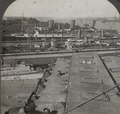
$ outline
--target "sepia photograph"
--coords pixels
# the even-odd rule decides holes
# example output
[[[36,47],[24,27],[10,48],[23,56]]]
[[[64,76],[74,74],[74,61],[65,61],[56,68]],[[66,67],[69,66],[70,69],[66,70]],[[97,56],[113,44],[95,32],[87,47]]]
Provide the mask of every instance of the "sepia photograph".
[[[118,10],[109,0],[14,0],[7,8],[4,13],[2,18],[1,27],[1,96],[1,114],[120,114],[120,15]],[[120,6],[120,0],[115,0],[119,4]]]

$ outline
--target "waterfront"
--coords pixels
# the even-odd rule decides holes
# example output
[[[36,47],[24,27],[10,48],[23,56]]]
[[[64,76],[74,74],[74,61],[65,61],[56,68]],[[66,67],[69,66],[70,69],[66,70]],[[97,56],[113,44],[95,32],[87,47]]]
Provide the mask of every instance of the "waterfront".
[[[1,26],[1,114],[80,114],[119,114],[120,100],[120,18],[119,13],[108,1],[104,0],[65,0],[54,1],[50,0],[17,0],[10,5],[4,14]]]

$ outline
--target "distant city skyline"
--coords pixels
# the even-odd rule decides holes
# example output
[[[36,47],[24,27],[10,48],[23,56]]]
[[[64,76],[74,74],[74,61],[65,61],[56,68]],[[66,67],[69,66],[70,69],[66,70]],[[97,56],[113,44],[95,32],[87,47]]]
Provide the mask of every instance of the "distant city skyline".
[[[11,4],[7,9],[4,15],[5,16],[10,16],[12,17],[17,16],[19,17],[23,15],[23,12],[25,17],[42,17],[59,18],[75,18],[92,17],[118,17],[120,16],[117,10],[111,3],[106,0],[17,0]]]

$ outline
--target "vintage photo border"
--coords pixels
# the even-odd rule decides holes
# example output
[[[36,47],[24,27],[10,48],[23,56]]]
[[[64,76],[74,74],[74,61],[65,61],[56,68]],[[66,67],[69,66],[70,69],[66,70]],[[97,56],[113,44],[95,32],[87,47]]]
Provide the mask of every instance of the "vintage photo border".
[[[10,5],[12,3],[17,0],[0,0],[0,29],[1,29],[2,20],[5,11]],[[120,0],[106,0],[115,6],[114,6],[118,11],[120,15]],[[1,32],[0,32],[0,41],[1,41]],[[0,47],[1,47],[1,43],[0,43]],[[0,48],[0,52],[1,52],[1,48]],[[1,89],[0,89],[0,93],[1,93]],[[0,98],[0,101],[1,101],[1,98]],[[1,96],[1,94],[0,95]],[[0,104],[0,105],[2,105]],[[1,57],[1,56],[0,56]],[[0,79],[1,80],[1,79]],[[0,102],[1,103],[1,102]],[[0,108],[1,109],[1,108]],[[1,110],[0,111],[1,111]]]

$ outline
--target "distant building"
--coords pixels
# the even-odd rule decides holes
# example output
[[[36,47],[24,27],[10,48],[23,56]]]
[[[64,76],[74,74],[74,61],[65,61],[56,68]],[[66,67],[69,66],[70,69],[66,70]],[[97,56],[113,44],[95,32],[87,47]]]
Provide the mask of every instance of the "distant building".
[[[90,26],[90,27],[94,29],[95,27],[95,22],[97,21],[93,20]]]
[[[49,27],[42,27],[42,31],[49,31],[50,30]]]
[[[64,29],[70,29],[70,24],[66,23],[64,25]]]
[[[49,20],[48,25],[49,29],[52,30],[54,26],[54,20]]]
[[[70,29],[73,30],[75,26],[75,20],[71,20]]]
[[[79,29],[78,32],[78,39],[81,38],[81,29]]]
[[[39,25],[42,27],[48,27],[48,21],[44,22],[40,22]]]
[[[61,27],[59,23],[58,25],[58,29],[61,29]]]
[[[23,21],[23,25],[28,25],[28,21],[26,20],[27,21]]]

